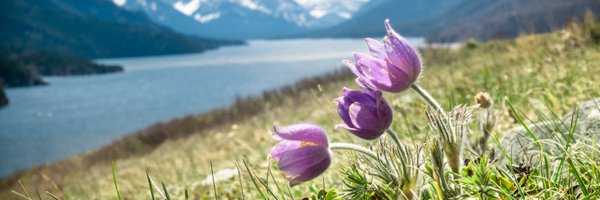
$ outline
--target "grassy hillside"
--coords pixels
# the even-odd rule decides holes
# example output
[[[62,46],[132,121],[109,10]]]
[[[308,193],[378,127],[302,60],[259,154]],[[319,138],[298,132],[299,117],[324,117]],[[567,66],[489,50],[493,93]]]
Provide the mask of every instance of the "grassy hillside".
[[[329,133],[333,141],[354,141],[362,143],[342,130],[334,130],[334,125],[341,122],[332,99],[341,95],[341,86],[354,86],[353,77],[345,72],[323,78],[308,80],[295,87],[290,87],[246,100],[241,100],[229,108],[215,111],[204,115],[192,116],[153,126],[132,136],[121,139],[105,148],[56,163],[31,169],[3,181],[0,199],[18,199],[11,189],[23,193],[16,180],[20,179],[30,195],[35,196],[37,191],[47,199],[46,191],[65,199],[116,199],[111,168],[111,160],[116,162],[116,176],[123,199],[150,199],[146,171],[158,185],[163,182],[174,199],[182,199],[186,188],[193,198],[212,199],[211,164],[215,175],[217,193],[224,199],[234,198],[244,194],[247,199],[259,199],[245,168],[241,167],[242,181],[237,174],[236,163],[241,164],[241,159],[246,159],[258,176],[265,177],[268,167],[275,162],[267,161],[267,152],[275,142],[268,133],[275,122],[285,125],[300,122],[312,122],[322,125]],[[600,72],[600,32],[583,25],[574,25],[565,30],[549,34],[522,37],[515,40],[493,41],[485,43],[471,42],[459,49],[428,49],[422,51],[424,62],[426,67],[420,84],[427,89],[447,107],[460,103],[473,104],[473,96],[482,90],[491,93],[500,113],[497,128],[494,134],[502,135],[505,131],[516,126],[509,114],[505,99],[509,98],[518,109],[535,122],[535,109],[549,109],[560,114],[567,112],[581,102],[600,95],[597,76]],[[404,141],[421,142],[428,134],[419,98],[412,90],[399,94],[386,96],[395,111],[394,129],[400,133]],[[316,180],[291,188],[297,200],[323,188],[343,188],[338,169],[348,161],[346,154],[335,154],[333,167]],[[273,174],[279,184],[283,185],[281,173],[273,169]]]

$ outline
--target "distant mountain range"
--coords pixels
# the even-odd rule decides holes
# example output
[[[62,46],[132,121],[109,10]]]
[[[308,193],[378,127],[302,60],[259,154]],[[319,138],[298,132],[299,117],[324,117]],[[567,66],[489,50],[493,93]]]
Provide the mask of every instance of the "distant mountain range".
[[[370,36],[378,36],[382,37],[385,32],[383,25],[384,19],[390,19],[392,24],[397,27],[402,34],[413,36],[423,36],[434,27],[423,24],[418,26],[413,26],[427,20],[452,11],[451,9],[466,0],[372,0],[366,4],[350,19],[341,23],[328,28],[292,35],[292,37],[341,37],[358,38]]]
[[[465,40],[471,38],[482,40],[486,40],[498,38],[512,38],[520,34],[546,32],[560,28],[573,19],[581,18],[588,8],[600,18],[600,0],[595,0],[372,0],[366,4],[350,19],[334,26],[327,28],[288,35],[288,37],[301,38],[307,37],[312,38],[321,38],[325,37],[344,38],[381,37],[386,32],[382,25],[384,19],[389,18],[396,29],[405,36],[424,37],[433,42],[453,42]]]
[[[109,57],[143,56],[152,55],[197,52],[215,48],[230,42],[188,36],[173,31],[156,24],[141,13],[134,13],[121,9],[111,2],[104,0],[4,0],[0,9],[0,48],[38,49],[54,51],[71,55],[90,58]]]
[[[427,35],[428,40],[435,42],[462,41],[471,38],[481,40],[486,40],[500,38],[514,38],[521,34],[549,32],[563,27],[573,20],[582,19],[588,9],[600,20],[600,0],[478,0],[476,1],[466,1],[456,6],[452,11],[440,16],[434,18],[423,24],[428,24],[434,27]]]
[[[127,11],[106,0],[3,0],[0,7],[0,87],[13,87],[39,85],[47,84],[42,80],[42,75],[73,75],[106,73],[123,71],[123,67],[100,65],[92,62],[90,58],[117,57],[127,57],[200,52],[224,45],[243,43],[238,41],[232,41],[209,39],[179,33],[154,22],[143,13]]]
[[[179,32],[215,38],[238,39],[244,39],[271,38],[331,26],[348,19],[368,0],[108,0],[128,10],[144,12],[154,21]]]

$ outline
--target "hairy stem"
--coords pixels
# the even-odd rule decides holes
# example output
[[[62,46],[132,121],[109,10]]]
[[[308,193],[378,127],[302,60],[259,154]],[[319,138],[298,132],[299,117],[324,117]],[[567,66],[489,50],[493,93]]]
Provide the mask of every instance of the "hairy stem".
[[[395,143],[397,144],[398,148],[402,148],[402,146],[399,138],[398,137],[397,133],[395,133],[392,129],[388,128],[386,131],[390,136]]]
[[[431,106],[438,110],[445,118],[446,119],[448,119],[447,115],[445,111],[437,101],[424,89],[415,83],[411,85],[411,88],[415,91]]]
[[[335,150],[348,150],[355,151],[361,153],[362,153],[375,159],[379,159],[376,153],[362,146],[354,144],[346,143],[330,143],[329,145],[330,149]]]

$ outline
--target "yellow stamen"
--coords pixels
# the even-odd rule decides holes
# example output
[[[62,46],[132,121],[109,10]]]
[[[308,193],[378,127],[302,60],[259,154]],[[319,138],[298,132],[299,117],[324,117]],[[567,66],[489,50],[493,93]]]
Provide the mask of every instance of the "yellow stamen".
[[[310,146],[317,146],[317,144],[310,142],[302,141],[300,144],[301,147]]]

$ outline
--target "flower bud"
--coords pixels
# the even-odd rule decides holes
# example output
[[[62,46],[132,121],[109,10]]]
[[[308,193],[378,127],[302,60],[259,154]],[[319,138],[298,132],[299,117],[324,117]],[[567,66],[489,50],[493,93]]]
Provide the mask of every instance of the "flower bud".
[[[489,93],[484,92],[480,92],[475,95],[475,102],[482,108],[490,108],[493,104],[493,102],[489,94]]]

